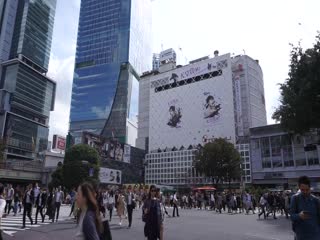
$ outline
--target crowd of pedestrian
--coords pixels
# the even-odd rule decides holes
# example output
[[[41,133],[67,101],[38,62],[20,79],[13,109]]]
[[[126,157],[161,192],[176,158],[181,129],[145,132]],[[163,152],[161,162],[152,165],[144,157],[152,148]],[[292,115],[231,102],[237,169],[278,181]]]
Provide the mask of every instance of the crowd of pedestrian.
[[[217,192],[195,191],[188,194],[179,194],[175,192],[163,194],[160,189],[153,185],[146,189],[129,187],[125,189],[105,188],[95,188],[88,183],[84,183],[68,192],[63,190],[62,186],[55,188],[40,188],[37,183],[28,186],[24,189],[18,187],[14,188],[11,184],[4,186],[0,184],[0,218],[8,216],[11,212],[15,216],[19,212],[23,214],[22,228],[26,228],[26,218],[28,218],[31,224],[37,224],[38,220],[43,222],[47,216],[52,223],[59,220],[60,207],[63,203],[71,205],[69,217],[73,216],[78,226],[75,235],[75,239],[88,240],[111,240],[111,235],[109,224],[113,220],[114,212],[118,217],[120,227],[126,220],[128,224],[127,228],[131,229],[133,222],[133,209],[141,210],[144,224],[144,235],[149,240],[163,240],[165,216],[172,217],[179,217],[179,209],[192,209],[212,211],[217,213],[240,214],[258,213],[258,218],[266,219],[270,216],[275,219],[281,214],[292,220],[292,227],[295,234],[296,240],[320,240],[320,199],[311,194],[310,181],[308,177],[300,177],[299,182],[299,191],[295,194],[288,191],[277,192],[273,191],[267,191],[258,196],[249,192],[238,193],[231,191]],[[173,210],[171,216],[168,212],[169,207]]]

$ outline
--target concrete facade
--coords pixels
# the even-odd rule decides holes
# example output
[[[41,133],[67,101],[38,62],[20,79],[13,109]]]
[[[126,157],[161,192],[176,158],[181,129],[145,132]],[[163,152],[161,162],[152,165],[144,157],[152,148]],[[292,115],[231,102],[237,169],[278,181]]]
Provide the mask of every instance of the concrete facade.
[[[316,132],[311,132],[303,136],[299,135],[290,135],[286,132],[282,130],[278,124],[274,124],[250,129],[250,152],[253,184],[276,185],[287,185],[291,186],[296,185],[297,180],[300,176],[305,175],[309,176],[312,180],[314,187],[318,188],[320,180],[320,155],[319,136]],[[314,147],[314,150],[307,152],[305,147],[310,145]]]

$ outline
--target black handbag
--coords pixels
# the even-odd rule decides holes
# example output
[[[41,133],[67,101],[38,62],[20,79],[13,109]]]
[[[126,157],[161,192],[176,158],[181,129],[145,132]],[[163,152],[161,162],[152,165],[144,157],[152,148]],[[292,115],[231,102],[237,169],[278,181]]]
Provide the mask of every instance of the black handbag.
[[[101,237],[101,240],[112,240],[111,230],[110,229],[109,223],[106,219],[104,222],[103,220],[103,233]]]

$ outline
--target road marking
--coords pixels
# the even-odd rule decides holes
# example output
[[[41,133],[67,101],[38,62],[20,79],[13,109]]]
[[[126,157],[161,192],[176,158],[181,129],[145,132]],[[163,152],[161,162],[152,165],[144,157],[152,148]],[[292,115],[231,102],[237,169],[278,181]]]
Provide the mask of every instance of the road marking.
[[[246,234],[246,236],[251,237],[257,238],[263,240],[282,240],[278,238],[268,237],[256,234]]]

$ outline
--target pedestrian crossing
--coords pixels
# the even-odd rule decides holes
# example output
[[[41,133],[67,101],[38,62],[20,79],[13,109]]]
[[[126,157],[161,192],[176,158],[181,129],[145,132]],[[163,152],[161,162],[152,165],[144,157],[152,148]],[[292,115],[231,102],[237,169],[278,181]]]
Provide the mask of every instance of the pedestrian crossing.
[[[32,226],[27,216],[26,219],[26,227],[22,230],[23,216],[22,214],[18,214],[15,216],[11,215],[5,216],[7,217],[2,218],[1,225],[1,229],[3,233],[12,236],[19,231],[25,231],[30,230],[34,228],[38,228],[45,225],[52,223],[52,221],[48,219],[48,216],[46,216],[44,223],[42,223],[40,214],[38,217],[38,220],[37,224],[33,224]],[[59,217],[59,222],[67,220],[71,219],[68,217]],[[34,213],[32,217],[34,222],[35,222],[35,218]]]

